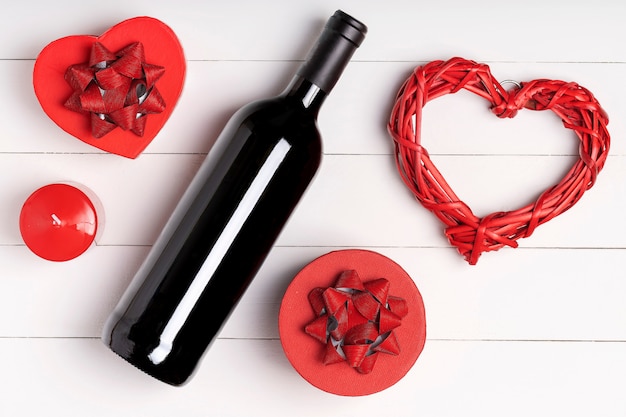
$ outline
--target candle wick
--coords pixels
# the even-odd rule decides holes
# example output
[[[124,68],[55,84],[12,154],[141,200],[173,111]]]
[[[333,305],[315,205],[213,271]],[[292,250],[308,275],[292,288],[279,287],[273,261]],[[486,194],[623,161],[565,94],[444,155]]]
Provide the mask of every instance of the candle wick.
[[[61,220],[57,215],[53,213],[51,216],[52,217],[52,221],[53,225],[57,226],[61,226]]]

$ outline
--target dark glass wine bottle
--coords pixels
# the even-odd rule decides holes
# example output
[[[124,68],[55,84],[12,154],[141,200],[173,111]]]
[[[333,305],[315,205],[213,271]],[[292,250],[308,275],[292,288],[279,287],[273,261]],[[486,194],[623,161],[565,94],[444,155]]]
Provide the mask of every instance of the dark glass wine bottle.
[[[239,110],[226,125],[213,149],[222,148],[220,157],[207,157],[151,251],[106,324],[102,336],[103,342],[124,359],[154,377],[172,385],[180,385],[189,380],[201,358],[222,327],[265,259],[285,223],[319,167],[322,149],[316,118],[322,103],[335,84],[367,32],[366,25],[338,10],[328,21],[317,42],[283,94],[279,97],[250,104]]]

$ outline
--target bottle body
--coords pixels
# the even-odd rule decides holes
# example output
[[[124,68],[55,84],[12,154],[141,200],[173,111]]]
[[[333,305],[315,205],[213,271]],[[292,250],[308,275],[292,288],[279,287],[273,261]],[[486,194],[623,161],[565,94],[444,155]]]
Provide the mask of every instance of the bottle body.
[[[216,144],[224,143],[221,157],[205,161],[169,222],[117,307],[108,320],[103,331],[103,342],[124,359],[157,379],[173,385],[181,385],[189,379],[201,358],[217,335],[262,264],[287,220],[314,176],[321,162],[322,146],[316,120],[318,110],[327,93],[305,77],[296,76],[284,95],[248,105],[237,112],[227,124]]]

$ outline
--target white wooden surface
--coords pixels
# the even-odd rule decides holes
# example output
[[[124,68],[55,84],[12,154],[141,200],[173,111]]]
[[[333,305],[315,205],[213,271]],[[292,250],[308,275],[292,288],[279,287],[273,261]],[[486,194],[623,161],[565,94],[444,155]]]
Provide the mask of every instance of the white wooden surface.
[[[0,416],[193,416],[334,415],[453,416],[626,416],[626,184],[625,67],[626,3],[611,0],[581,1],[358,1],[201,1],[110,0],[102,4],[73,0],[11,2],[3,7],[0,48]],[[243,103],[279,93],[305,55],[324,21],[339,7],[368,24],[370,33],[322,110],[319,123],[325,139],[325,156],[320,172],[257,277],[189,385],[174,389],[143,375],[108,351],[98,339],[102,325],[229,115]],[[454,55],[489,63],[496,78],[522,80],[542,77],[575,81],[592,90],[612,119],[609,126],[613,141],[610,156],[596,186],[570,211],[539,229],[519,247],[483,255],[477,266],[470,267],[446,242],[439,223],[413,200],[397,176],[385,124],[395,92],[412,68],[420,63]],[[413,276],[426,304],[428,336],[424,352],[407,376],[390,389],[368,397],[347,398],[330,395],[310,386],[292,369],[281,350],[276,324],[278,305],[291,277],[312,259],[333,249],[361,247],[378,251],[394,259]],[[71,34],[98,34],[119,21],[142,14],[162,19],[179,35],[188,59],[188,77],[178,107],[160,134],[136,161],[98,152],[64,133],[41,111],[32,91],[31,72],[37,53],[51,40]],[[576,158],[576,141],[551,114],[521,112],[515,120],[496,120],[480,99],[459,93],[427,105],[424,144],[454,189],[480,214],[525,205],[534,194],[557,181]],[[97,246],[73,261],[55,264],[35,257],[21,242],[17,222],[22,202],[35,188],[61,179],[83,183],[99,196],[106,210],[105,231]]]

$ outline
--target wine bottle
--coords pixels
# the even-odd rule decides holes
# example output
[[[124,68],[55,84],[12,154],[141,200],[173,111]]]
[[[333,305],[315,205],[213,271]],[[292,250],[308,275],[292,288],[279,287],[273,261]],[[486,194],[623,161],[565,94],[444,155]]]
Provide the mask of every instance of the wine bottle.
[[[339,9],[328,21],[316,43],[283,94],[275,98],[250,104],[237,111],[226,125],[155,244],[105,325],[101,339],[114,352],[148,374],[171,385],[181,385],[187,382],[262,264],[287,220],[319,167],[322,151],[321,138],[317,128],[317,114],[326,96],[332,89],[367,32],[366,26]],[[220,157],[213,157],[212,152],[220,148]]]

